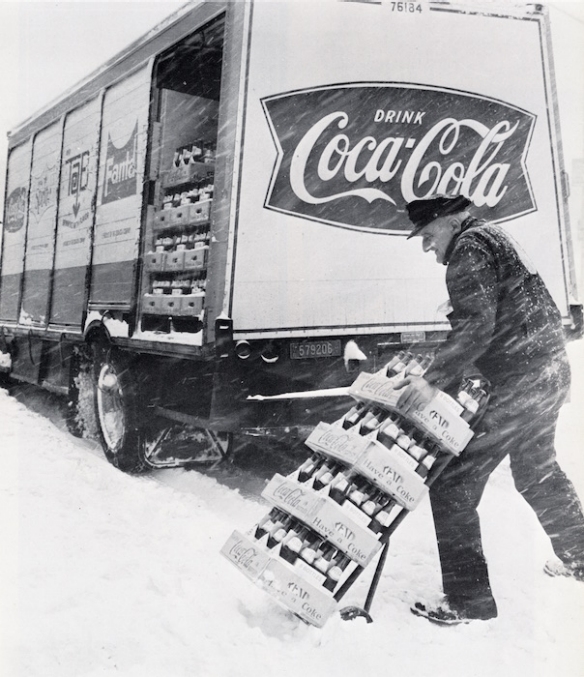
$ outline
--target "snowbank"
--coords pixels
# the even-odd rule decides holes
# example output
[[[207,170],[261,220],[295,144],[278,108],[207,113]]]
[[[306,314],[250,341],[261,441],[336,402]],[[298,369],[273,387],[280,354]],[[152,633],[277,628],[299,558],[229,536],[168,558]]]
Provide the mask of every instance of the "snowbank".
[[[501,466],[489,483],[481,508],[485,546],[500,614],[496,620],[449,628],[436,627],[408,612],[416,599],[435,599],[439,590],[439,569],[429,506],[423,503],[396,532],[372,610],[375,622],[369,625],[362,619],[344,623],[336,614],[321,631],[307,626],[283,610],[218,554],[234,527],[246,531],[267,509],[247,488],[236,469],[215,474],[169,470],[146,477],[127,476],[110,467],[92,443],[77,440],[0,390],[0,445],[4,465],[0,478],[1,597],[0,674],[12,677],[255,677],[260,672],[266,675],[407,675],[411,677],[508,677],[574,677],[584,674],[581,640],[584,617],[584,584],[547,578],[541,568],[552,551],[534,515],[513,488],[507,466]],[[570,347],[577,382],[561,417],[558,444],[560,461],[584,497],[584,465],[581,461],[584,341]],[[364,575],[342,604],[363,604],[370,575]]]

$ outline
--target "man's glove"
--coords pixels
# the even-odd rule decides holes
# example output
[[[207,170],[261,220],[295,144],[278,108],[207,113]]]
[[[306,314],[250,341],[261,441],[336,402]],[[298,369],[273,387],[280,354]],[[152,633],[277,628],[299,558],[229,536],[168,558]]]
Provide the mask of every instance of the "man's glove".
[[[398,409],[405,414],[412,413],[415,411],[423,409],[438,393],[438,388],[430,384],[422,376],[408,376],[393,387],[397,390],[403,390],[397,403]]]

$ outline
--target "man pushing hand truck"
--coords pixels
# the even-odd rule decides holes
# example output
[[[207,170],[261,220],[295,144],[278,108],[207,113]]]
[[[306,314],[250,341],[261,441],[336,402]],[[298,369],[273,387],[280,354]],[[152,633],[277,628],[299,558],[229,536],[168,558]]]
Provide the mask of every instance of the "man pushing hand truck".
[[[469,211],[472,202],[464,196],[436,195],[408,203],[407,209],[413,228],[408,238],[421,237],[424,252],[434,252],[438,263],[446,266],[446,281],[451,307],[448,317],[451,329],[424,376],[409,376],[398,386],[403,390],[398,405],[406,414],[427,405],[439,389],[446,391],[458,385],[464,374],[477,370],[490,384],[490,398],[486,411],[464,453],[452,460],[431,487],[430,496],[442,572],[444,602],[434,608],[419,601],[411,612],[440,624],[453,624],[494,618],[498,615],[482,546],[478,507],[489,476],[507,455],[516,488],[534,510],[559,559],[545,564],[544,571],[551,576],[561,575],[584,581],[584,514],[575,489],[556,461],[554,438],[558,414],[570,387],[570,372],[560,314],[544,282],[524,253],[502,228],[474,218]]]

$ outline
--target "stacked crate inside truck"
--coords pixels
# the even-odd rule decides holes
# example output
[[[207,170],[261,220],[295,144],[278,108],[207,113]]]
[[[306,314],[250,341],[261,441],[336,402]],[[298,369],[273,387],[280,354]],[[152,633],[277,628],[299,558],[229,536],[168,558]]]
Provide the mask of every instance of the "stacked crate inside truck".
[[[149,279],[147,289],[143,299],[143,329],[155,329],[185,331],[195,331],[202,318],[206,289],[211,209],[213,197],[215,150],[214,143],[203,140],[196,140],[175,150],[172,165],[163,172],[163,186],[164,194],[161,207],[158,211],[154,220],[151,245],[145,256],[145,266]]]
[[[361,373],[348,391],[356,402],[343,417],[333,423],[319,422],[305,442],[313,453],[297,470],[286,477],[276,474],[261,494],[273,507],[246,535],[235,530],[222,549],[222,554],[253,581],[305,621],[321,627],[335,610],[337,603],[360,574],[370,563],[396,527],[423,499],[432,483],[451,459],[461,453],[473,434],[470,426],[484,408],[487,396],[475,380],[466,379],[455,399],[441,392],[424,408],[405,417],[396,407],[401,391],[394,386],[407,375],[422,375],[432,358],[402,352],[376,374]]]

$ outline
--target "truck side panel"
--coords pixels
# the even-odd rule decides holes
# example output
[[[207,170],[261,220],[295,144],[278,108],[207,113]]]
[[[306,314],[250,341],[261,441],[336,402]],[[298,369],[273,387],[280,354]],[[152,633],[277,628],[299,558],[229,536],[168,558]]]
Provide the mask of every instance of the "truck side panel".
[[[443,269],[421,251],[420,242],[405,239],[410,227],[404,204],[435,192],[465,194],[473,200],[473,214],[502,224],[520,243],[541,273],[565,318],[569,311],[562,251],[563,223],[558,164],[554,162],[550,115],[552,95],[547,85],[547,63],[542,52],[543,14],[532,8],[510,9],[508,14],[435,3],[414,3],[414,11],[400,11],[401,3],[256,3],[253,8],[244,126],[244,143],[229,313],[238,339],[423,330],[447,328],[446,317],[438,310],[447,298]]]
[[[59,206],[50,323],[55,324],[81,326],[86,300],[86,278],[91,255],[91,244],[94,216],[94,203],[97,186],[97,169],[101,112],[101,97],[98,97],[68,115],[65,124],[59,198]]]
[[[13,322],[17,321],[19,315],[26,234],[26,228],[28,213],[29,182],[31,153],[31,143],[24,143],[11,151],[8,161],[8,168],[4,225],[0,279],[0,319]]]
[[[90,296],[90,308],[111,307],[129,309],[133,303],[135,291],[135,268],[139,254],[141,213],[151,84],[151,63],[106,91],[104,103],[95,233]]]
[[[38,134],[34,140],[32,161],[26,249],[22,306],[19,320],[21,324],[37,324],[46,325],[47,319],[51,273],[53,261],[57,197],[62,139],[62,122],[56,122]]]

